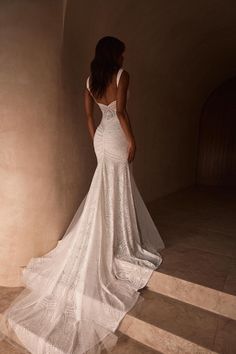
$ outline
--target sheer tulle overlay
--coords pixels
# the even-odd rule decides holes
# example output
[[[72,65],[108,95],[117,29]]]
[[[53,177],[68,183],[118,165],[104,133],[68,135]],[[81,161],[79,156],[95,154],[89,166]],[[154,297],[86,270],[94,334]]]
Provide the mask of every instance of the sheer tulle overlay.
[[[96,130],[93,143],[98,163],[88,192],[79,207],[63,237],[54,249],[43,256],[31,259],[21,273],[25,288],[3,313],[1,323],[1,339],[7,339],[13,346],[19,344],[22,352],[37,354],[94,354],[112,350],[118,338],[114,333],[124,316],[137,302],[142,300],[139,290],[146,285],[153,271],[158,268],[162,261],[160,251],[165,247],[162,239],[146,207],[136,185],[132,171],[132,165],[127,162],[128,152],[127,140],[116,114],[116,100],[108,106],[97,102],[102,112],[102,119]],[[123,69],[121,68],[117,75],[117,86]],[[86,84],[89,90],[89,79]]]

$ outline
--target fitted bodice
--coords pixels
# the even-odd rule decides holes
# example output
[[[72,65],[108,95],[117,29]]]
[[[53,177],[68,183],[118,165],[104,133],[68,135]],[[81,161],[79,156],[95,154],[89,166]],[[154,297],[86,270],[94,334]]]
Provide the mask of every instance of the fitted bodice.
[[[117,117],[116,112],[116,100],[112,101],[111,103],[107,105],[97,101],[96,100],[92,94],[90,89],[89,82],[89,77],[88,76],[86,84],[87,88],[91,94],[94,99],[94,100],[98,105],[102,112],[102,119],[104,120],[108,120],[112,118]],[[122,73],[124,69],[122,68],[120,68],[117,73],[116,82],[118,88],[119,81]],[[129,97],[129,89],[127,92],[127,100]]]

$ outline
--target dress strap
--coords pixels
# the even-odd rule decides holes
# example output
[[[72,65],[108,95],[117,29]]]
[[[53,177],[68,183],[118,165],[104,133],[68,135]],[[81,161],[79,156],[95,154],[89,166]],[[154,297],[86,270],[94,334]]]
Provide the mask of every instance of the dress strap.
[[[118,71],[117,76],[117,81],[116,79],[117,84],[117,88],[119,83],[120,77],[124,69],[122,68],[121,67]]]
[[[89,91],[90,91],[89,82],[89,80],[90,76],[89,76],[86,81],[86,86]]]
[[[89,76],[86,81],[86,86],[90,93],[96,103],[98,103],[92,93],[90,89],[89,80],[90,76]]]

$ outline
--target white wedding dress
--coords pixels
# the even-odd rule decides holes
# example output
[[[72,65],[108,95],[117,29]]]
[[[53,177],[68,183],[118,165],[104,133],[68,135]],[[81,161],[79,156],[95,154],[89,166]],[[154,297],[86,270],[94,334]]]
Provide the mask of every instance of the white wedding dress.
[[[12,339],[14,335],[27,353],[40,354],[67,354],[100,353],[105,347],[109,352],[116,343],[117,337],[114,333],[125,315],[142,296],[138,290],[146,285],[153,271],[158,268],[162,261],[159,251],[165,247],[162,239],[144,203],[135,182],[128,160],[127,140],[116,114],[116,100],[107,105],[97,102],[102,112],[102,119],[96,130],[93,142],[97,160],[97,164],[89,190],[79,207],[62,239],[58,241],[56,247],[43,256],[31,259],[22,272],[22,277],[25,287],[3,314],[2,323],[7,326]],[[117,86],[123,70],[121,67],[117,74]],[[9,335],[5,338],[1,335],[14,345]],[[86,85],[89,90],[89,77]]]

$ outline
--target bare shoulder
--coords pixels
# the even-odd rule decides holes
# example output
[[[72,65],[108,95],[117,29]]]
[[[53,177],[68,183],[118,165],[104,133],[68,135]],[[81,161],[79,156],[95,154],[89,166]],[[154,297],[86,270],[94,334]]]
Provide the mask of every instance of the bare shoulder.
[[[122,73],[124,74],[121,76],[125,77],[126,80],[129,79],[130,75],[128,71],[124,69]]]
[[[128,71],[124,69],[122,72],[121,79],[122,85],[127,85],[129,84],[130,76],[129,72]]]

